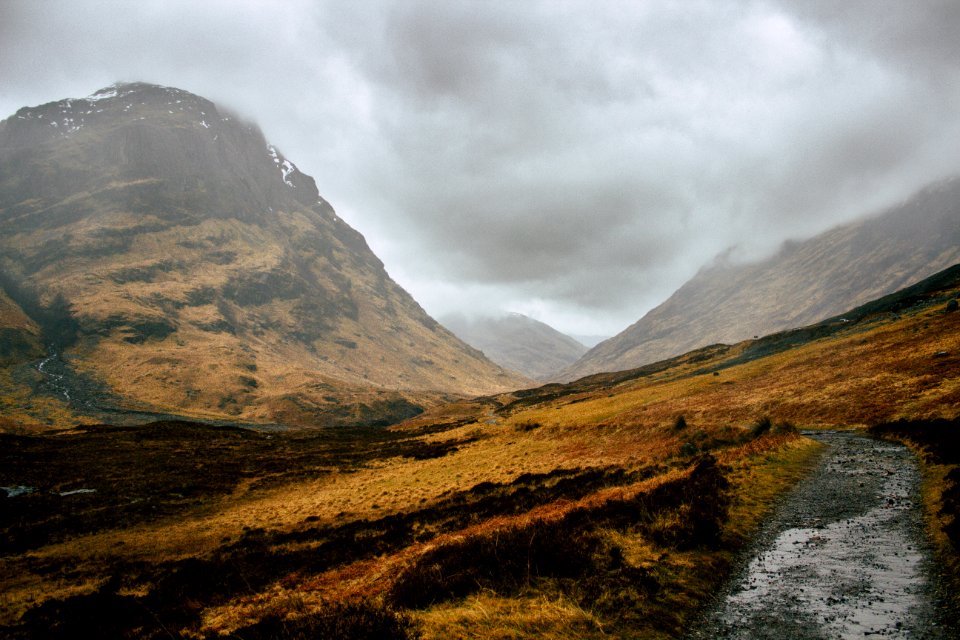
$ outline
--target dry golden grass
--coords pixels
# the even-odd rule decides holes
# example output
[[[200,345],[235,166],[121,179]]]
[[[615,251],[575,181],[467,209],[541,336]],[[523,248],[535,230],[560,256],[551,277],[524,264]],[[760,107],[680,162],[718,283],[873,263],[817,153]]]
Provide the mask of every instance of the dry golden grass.
[[[4,582],[6,620],[38,601],[92,591],[103,583],[98,568],[119,560],[156,563],[210,554],[226,539],[237,540],[248,527],[260,527],[275,531],[296,530],[310,516],[316,524],[343,523],[426,506],[451,493],[463,492],[481,482],[510,482],[522,473],[545,473],[555,469],[602,464],[634,467],[662,462],[674,455],[678,440],[666,429],[627,432],[602,426],[563,429],[543,428],[528,432],[517,431],[512,421],[499,424],[470,425],[431,436],[430,440],[480,437],[446,457],[423,460],[388,458],[353,473],[335,473],[318,480],[302,482],[270,490],[248,491],[242,485],[231,495],[197,509],[187,517],[180,516],[145,525],[81,536],[28,553],[24,559],[4,559],[5,573],[20,576],[16,582]],[[404,564],[421,551],[415,545],[390,558],[380,558],[339,569],[325,576],[305,577],[275,585],[266,592],[215,608],[205,614],[206,628],[221,630],[235,628],[254,621],[299,596],[307,608],[318,607],[325,601],[382,592]],[[557,518],[574,508],[645,491],[677,475],[674,471],[634,485],[601,491],[579,501],[552,503],[515,517],[490,519],[451,536],[467,535],[534,519]],[[48,577],[24,571],[24,563],[70,562],[75,567],[74,578],[64,577],[52,583]],[[654,562],[660,553],[638,538],[625,546],[633,562],[640,566]],[[730,452],[727,457],[736,460],[742,453]],[[544,620],[555,614],[540,613]]]
[[[535,637],[551,640],[567,640],[571,638],[596,638],[609,637],[604,631],[603,624],[596,616],[561,594],[554,597],[541,596],[512,598],[499,596],[491,591],[466,597],[463,601],[436,606],[416,614],[416,618],[424,629],[424,640],[465,640],[475,638],[483,638],[491,640],[512,640]]]
[[[28,286],[42,292],[41,304],[48,304],[58,292],[66,296],[89,336],[69,351],[79,369],[134,404],[156,412],[257,421],[314,424],[349,402],[368,405],[402,396],[433,403],[443,394],[471,395],[504,391],[530,382],[522,377],[500,369],[429,321],[418,306],[373,264],[332,239],[331,222],[310,211],[275,211],[268,224],[221,218],[208,219],[191,226],[171,226],[154,217],[106,208],[97,201],[98,215],[76,222],[69,231],[40,229],[0,240],[29,253],[58,242],[66,244],[65,254],[81,255],[65,261],[52,254],[46,266],[31,276]],[[306,288],[297,299],[289,294],[235,304],[225,292],[233,282],[269,273],[283,274]],[[305,319],[293,308],[304,301],[328,302],[346,287],[357,308],[345,312],[339,308],[324,322],[316,310],[317,327],[304,329]],[[131,338],[130,323],[167,322],[176,330],[170,334]],[[102,238],[121,235],[130,245],[114,251],[102,251]],[[23,324],[0,298],[0,328],[6,320]],[[325,235],[330,242],[303,243],[298,239]],[[97,194],[78,194],[81,201]],[[316,337],[305,343],[304,333]],[[155,224],[158,230],[142,231]]]
[[[81,420],[69,406],[58,397],[42,395],[32,393],[29,386],[14,380],[10,369],[0,368],[0,422],[0,433],[38,433],[52,429],[60,429],[78,424]]]
[[[411,545],[392,555],[354,563],[317,576],[294,575],[273,585],[270,589],[209,610],[204,617],[204,630],[225,634],[285,607],[285,603],[295,601],[306,611],[319,610],[325,602],[382,597],[399,574],[425,552],[462,540],[537,523],[557,522],[577,509],[599,509],[610,500],[625,501],[683,476],[687,472],[677,469],[640,482],[597,491],[580,500],[552,502],[519,515],[495,517],[420,544]],[[434,605],[417,614],[427,638],[456,637],[484,638],[541,637],[567,638],[608,637],[602,620],[560,593],[521,594],[515,598],[484,591],[465,599]],[[728,537],[739,540],[754,529],[780,493],[802,476],[819,447],[811,441],[793,436],[771,436],[724,451],[724,459],[733,464],[732,476],[735,496]],[[625,560],[632,566],[652,569],[669,581],[664,596],[650,602],[645,610],[657,620],[678,629],[716,584],[719,573],[703,573],[704,565],[722,567],[727,560],[725,552],[677,552],[654,544],[641,533],[606,532],[624,551]],[[639,637],[672,637],[652,628]]]
[[[229,633],[271,615],[298,617],[321,610],[328,602],[383,600],[400,575],[433,549],[539,522],[559,522],[575,509],[591,509],[652,490],[684,475],[696,451],[711,450],[727,471],[732,500],[721,549],[680,549],[659,544],[640,529],[599,528],[595,533],[621,549],[626,566],[653,574],[662,589],[638,598],[630,619],[615,619],[574,599],[557,582],[539,581],[518,592],[480,591],[418,609],[415,614],[427,638],[510,638],[677,637],[727,569],[733,550],[750,537],[776,500],[811,468],[820,446],[787,431],[751,439],[748,428],[762,416],[803,427],[847,428],[900,417],[957,416],[960,411],[960,315],[928,310],[853,330],[767,357],[720,369],[717,375],[697,371],[733,361],[748,347],[739,345],[706,362],[687,361],[658,373],[594,389],[576,388],[511,406],[521,393],[441,406],[393,430],[429,444],[455,443],[457,449],[433,458],[381,457],[355,469],[258,489],[252,479],[235,490],[179,515],[135,526],[83,535],[3,561],[3,620],[8,622],[38,601],[96,590],[106,577],[102,569],[123,560],[156,564],[184,558],[210,558],[253,527],[284,540],[270,550],[281,555],[320,550],[321,537],[283,538],[286,534],[326,527],[325,531],[394,514],[419,513],[486,482],[505,486],[525,475],[594,468],[654,471],[654,477],[594,489],[582,496],[553,498],[515,513],[491,515],[372,557],[364,556],[318,570],[292,569],[254,590],[205,606],[193,635]],[[54,578],[30,571],[30,566],[50,566],[70,562],[76,572]],[[147,593],[150,584],[127,584],[128,593]],[[440,431],[417,431],[432,425],[445,425]],[[207,370],[208,379],[221,380],[215,370]],[[674,426],[682,414],[687,426]]]
[[[84,536],[42,549],[37,556],[96,557],[99,550],[110,549],[112,554],[132,560],[156,561],[201,555],[217,547],[224,537],[237,537],[246,525],[281,530],[297,526],[310,516],[327,523],[373,518],[430,503],[447,494],[464,491],[482,482],[508,483],[523,473],[544,473],[560,468],[623,464],[649,464],[666,458],[675,448],[675,437],[656,439],[648,433],[629,434],[617,448],[615,435],[601,433],[594,429],[561,433],[551,430],[519,434],[509,425],[470,425],[428,438],[456,440],[479,431],[482,438],[445,457],[422,460],[390,458],[372,463],[366,468],[352,473],[335,473],[320,479],[249,494],[242,490],[196,512],[187,521],[179,517],[153,524]]]
[[[563,427],[607,422],[618,427],[668,425],[680,414],[693,426],[710,429],[728,425],[745,425],[763,415],[807,427],[860,427],[901,417],[953,417],[960,414],[960,314],[945,314],[937,308],[866,330],[808,344],[801,347],[708,374],[691,375],[692,365],[623,384],[613,395],[596,394],[581,401],[575,397],[518,412],[513,419]],[[737,351],[718,360],[718,364],[737,355]],[[937,359],[937,352],[947,352],[950,356]]]
[[[814,440],[780,436],[769,436],[765,439],[751,442],[738,449],[731,449],[720,453],[718,459],[730,469],[728,476],[735,499],[731,505],[729,519],[725,533],[734,543],[742,543],[752,535],[777,499],[810,471],[823,447]]]
[[[938,558],[945,566],[947,573],[956,577],[960,577],[960,550],[956,549],[945,531],[945,527],[951,523],[955,517],[943,511],[943,495],[954,484],[945,477],[949,472],[955,469],[957,465],[933,464],[928,462],[923,465],[923,482],[922,495],[925,513],[927,517],[927,530],[938,553]],[[953,591],[951,598],[955,606],[960,606],[960,592]]]

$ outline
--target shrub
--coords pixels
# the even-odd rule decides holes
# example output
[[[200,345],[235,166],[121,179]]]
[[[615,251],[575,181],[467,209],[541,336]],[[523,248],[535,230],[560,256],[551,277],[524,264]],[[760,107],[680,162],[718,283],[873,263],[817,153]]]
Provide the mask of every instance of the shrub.
[[[661,585],[654,574],[648,568],[634,567],[622,563],[612,567],[607,571],[578,580],[569,586],[569,590],[580,605],[594,612],[620,620],[635,618],[643,603],[653,593],[659,591]]]
[[[729,484],[720,465],[712,455],[706,454],[699,457],[689,475],[660,484],[650,491],[623,499],[613,499],[595,507],[575,509],[563,519],[572,526],[588,526],[639,530],[661,545],[684,549],[716,546],[719,542],[722,525],[727,519],[730,500],[728,490]]]
[[[719,544],[723,524],[727,519],[730,502],[729,483],[713,456],[708,454],[701,457],[687,479],[659,486],[648,496],[652,505],[665,505],[644,528],[653,539],[660,544],[681,549],[689,549],[699,547],[714,547]]]
[[[679,415],[676,419],[673,426],[673,431],[681,431],[687,428],[687,423],[683,415]]]
[[[773,426],[771,419],[767,416],[763,416],[752,425],[750,429],[750,434],[753,438],[757,438],[769,432]]]
[[[683,456],[691,457],[695,455],[699,452],[699,448],[695,442],[689,441],[683,444],[680,449],[680,454]]]
[[[772,433],[777,434],[795,434],[799,431],[792,423],[788,422],[782,422],[773,426]]]
[[[25,614],[18,629],[21,634],[11,637],[61,639],[65,640],[82,637],[103,638],[127,638],[156,637],[159,626],[147,610],[132,597],[118,595],[107,590],[101,590],[95,593],[48,601]]]
[[[539,578],[557,579],[563,584],[575,581],[571,591],[580,591],[579,585],[594,585],[578,596],[583,603],[603,591],[610,603],[618,601],[609,589],[626,593],[619,584],[627,573],[637,580],[643,578],[646,590],[656,587],[655,580],[645,574],[641,575],[625,564],[621,549],[600,531],[605,528],[638,530],[662,545],[682,549],[716,546],[720,541],[721,528],[727,518],[729,505],[728,482],[716,460],[711,455],[703,455],[688,475],[662,484],[648,492],[622,499],[612,499],[598,505],[574,509],[556,521],[537,520],[503,529],[475,534],[437,547],[425,553],[399,575],[388,595],[389,602],[400,607],[419,608],[486,589],[506,593],[517,592]]]
[[[525,422],[520,422],[515,425],[515,430],[521,432],[529,432],[539,428],[542,426],[539,422],[531,421],[523,421]]]

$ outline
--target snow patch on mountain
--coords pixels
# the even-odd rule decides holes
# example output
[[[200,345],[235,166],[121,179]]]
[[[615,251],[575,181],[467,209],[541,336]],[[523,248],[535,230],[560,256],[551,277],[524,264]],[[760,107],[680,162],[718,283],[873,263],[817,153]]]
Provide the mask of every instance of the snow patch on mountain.
[[[280,157],[276,149],[273,145],[268,145],[267,150],[269,155],[273,161],[279,168],[281,172],[281,180],[287,185],[295,188],[295,184],[289,179],[290,174],[297,170],[296,166],[290,161]]]
[[[117,86],[112,86],[100,90],[84,99],[88,102],[94,102],[117,97],[119,93]]]

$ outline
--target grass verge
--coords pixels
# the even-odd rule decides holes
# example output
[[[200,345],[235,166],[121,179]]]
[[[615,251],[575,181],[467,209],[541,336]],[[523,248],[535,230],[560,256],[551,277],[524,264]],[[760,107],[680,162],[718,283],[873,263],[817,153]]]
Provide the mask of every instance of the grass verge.
[[[923,477],[922,494],[927,530],[934,545],[949,610],[946,614],[955,619],[960,618],[960,533],[960,419],[935,419],[931,420],[903,420],[875,425],[868,430],[876,436],[904,443],[916,452],[921,462]]]
[[[780,497],[812,468],[823,446],[811,440],[786,434],[769,435],[717,453],[724,462],[723,501],[711,494],[721,489],[720,484],[684,479],[665,482],[640,496],[574,509],[551,527],[541,521],[500,531],[486,531],[431,550],[399,576],[391,594],[416,610],[425,638],[600,638],[619,637],[664,639],[680,637],[727,574],[734,554],[749,538]],[[720,506],[726,517],[723,526],[711,536],[676,536],[677,531],[691,531],[682,523],[718,521],[707,514],[691,515],[682,501],[661,509],[651,509],[649,504],[675,493],[670,487],[697,485],[698,504]],[[620,519],[625,507],[633,514],[629,519]]]

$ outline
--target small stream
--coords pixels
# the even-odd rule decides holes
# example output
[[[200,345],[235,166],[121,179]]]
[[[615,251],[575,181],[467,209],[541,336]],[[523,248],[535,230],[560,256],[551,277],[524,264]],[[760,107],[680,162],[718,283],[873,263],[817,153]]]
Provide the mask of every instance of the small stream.
[[[807,434],[828,445],[818,468],[795,488],[762,531],[758,541],[713,607],[689,638],[808,640],[880,638],[951,638],[955,636],[939,626],[936,616],[936,589],[933,583],[933,562],[924,532],[920,502],[920,472],[915,456],[905,447],[850,432],[824,432]]]
[[[45,376],[46,383],[54,395],[58,395],[65,399],[68,403],[71,402],[70,390],[65,380],[65,375],[51,370],[52,367],[59,365],[58,369],[63,367],[59,352],[51,350],[49,355],[37,364],[37,370]]]

